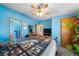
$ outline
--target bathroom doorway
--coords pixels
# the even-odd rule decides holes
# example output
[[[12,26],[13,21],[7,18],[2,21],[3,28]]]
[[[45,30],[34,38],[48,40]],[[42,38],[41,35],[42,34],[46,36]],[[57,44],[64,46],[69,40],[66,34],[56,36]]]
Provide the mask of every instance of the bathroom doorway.
[[[28,25],[28,34],[34,33],[34,25]]]

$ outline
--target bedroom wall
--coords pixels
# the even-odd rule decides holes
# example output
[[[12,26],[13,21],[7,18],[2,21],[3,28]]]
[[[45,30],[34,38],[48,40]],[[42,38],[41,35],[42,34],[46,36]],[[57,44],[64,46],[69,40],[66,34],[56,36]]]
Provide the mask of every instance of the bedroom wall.
[[[60,22],[62,18],[70,17],[75,16],[79,16],[75,14],[69,14],[69,15],[57,16],[53,17],[52,20],[52,39],[55,39],[57,37],[58,38],[57,41],[58,47],[62,46],[61,45],[61,22]]]
[[[0,4],[0,42],[8,42],[9,40],[9,17],[10,17],[20,20],[24,20],[22,21],[26,22],[27,28],[28,26],[29,25],[34,25],[35,27],[35,24],[38,24],[38,21],[26,15],[20,13],[16,11],[6,7]],[[21,35],[26,36],[24,35],[28,34],[28,28],[26,32],[22,32],[24,33]],[[34,31],[35,33],[35,29],[34,27]]]
[[[49,19],[45,20],[39,20],[39,24],[43,24],[43,25],[45,29],[48,28],[52,28],[52,24],[51,26],[52,22],[51,24],[52,18]]]

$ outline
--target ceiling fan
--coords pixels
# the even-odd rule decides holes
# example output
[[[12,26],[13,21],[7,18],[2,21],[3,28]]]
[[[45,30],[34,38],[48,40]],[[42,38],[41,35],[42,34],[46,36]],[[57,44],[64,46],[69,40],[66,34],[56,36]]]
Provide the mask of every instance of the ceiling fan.
[[[48,4],[43,4],[43,3],[36,5],[37,4],[33,4],[30,6],[36,10],[37,11],[32,13],[33,15],[37,14],[35,15],[42,17],[43,15],[47,15],[50,14],[46,11],[45,10],[48,6]]]

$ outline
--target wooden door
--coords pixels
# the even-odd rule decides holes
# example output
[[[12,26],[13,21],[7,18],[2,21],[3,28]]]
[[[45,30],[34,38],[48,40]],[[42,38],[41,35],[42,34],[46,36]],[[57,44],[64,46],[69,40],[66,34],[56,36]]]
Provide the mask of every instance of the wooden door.
[[[43,24],[39,25],[39,34],[43,36],[43,25],[41,25]]]
[[[43,25],[41,24],[37,24],[36,27],[36,31],[37,35],[43,35]]]
[[[72,35],[73,37],[76,33],[75,32],[75,25],[76,27],[75,22],[77,21],[77,17],[74,17],[70,18],[63,18],[61,21],[61,44],[64,48],[66,45],[67,44],[71,44],[72,42]]]

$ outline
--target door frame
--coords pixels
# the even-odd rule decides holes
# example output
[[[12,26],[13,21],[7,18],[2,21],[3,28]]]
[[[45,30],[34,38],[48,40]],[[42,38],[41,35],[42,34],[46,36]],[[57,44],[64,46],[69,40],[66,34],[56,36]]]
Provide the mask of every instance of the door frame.
[[[60,37],[61,41],[60,39],[61,43],[60,46],[62,46],[62,21],[63,17],[60,21]]]

